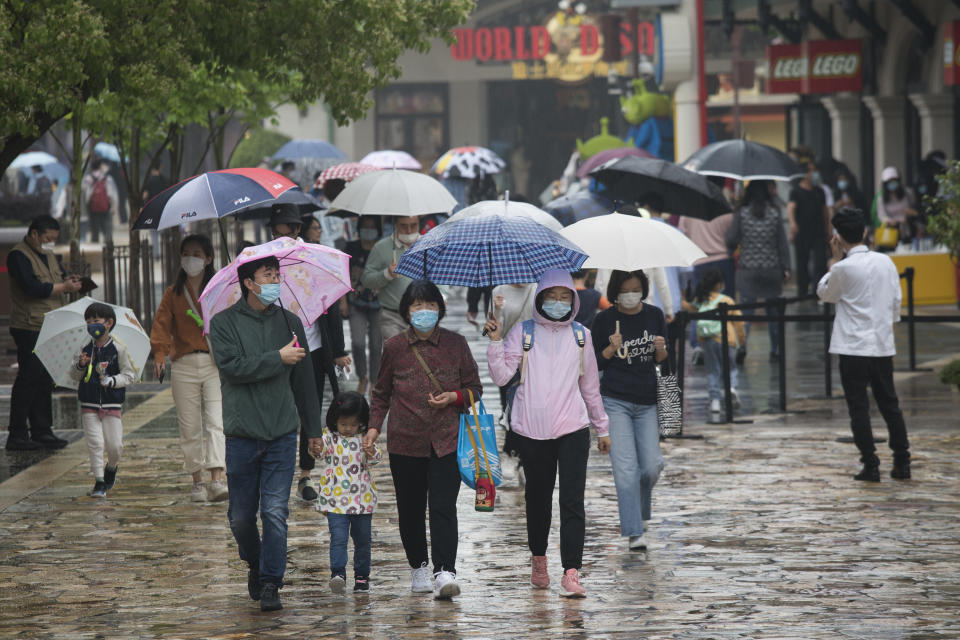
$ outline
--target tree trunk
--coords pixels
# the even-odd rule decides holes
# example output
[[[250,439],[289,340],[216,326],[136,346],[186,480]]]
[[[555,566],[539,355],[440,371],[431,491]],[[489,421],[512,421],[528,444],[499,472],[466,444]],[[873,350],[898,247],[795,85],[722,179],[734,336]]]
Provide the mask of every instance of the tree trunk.
[[[84,206],[82,190],[83,170],[83,134],[82,130],[83,114],[83,105],[79,104],[73,112],[72,123],[72,145],[71,180],[72,190],[70,206],[70,220],[68,237],[70,245],[70,264],[77,264],[81,258],[80,247],[80,229]]]

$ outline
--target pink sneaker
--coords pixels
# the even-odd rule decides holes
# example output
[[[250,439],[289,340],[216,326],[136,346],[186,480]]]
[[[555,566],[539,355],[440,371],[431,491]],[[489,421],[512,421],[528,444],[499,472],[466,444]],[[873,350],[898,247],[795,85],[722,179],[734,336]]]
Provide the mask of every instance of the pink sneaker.
[[[531,583],[535,588],[545,589],[549,587],[550,583],[550,579],[547,570],[547,563],[546,556],[532,556],[532,568]]]
[[[560,596],[571,598],[585,598],[585,590],[580,584],[579,573],[577,569],[569,569],[562,575],[561,584]]]

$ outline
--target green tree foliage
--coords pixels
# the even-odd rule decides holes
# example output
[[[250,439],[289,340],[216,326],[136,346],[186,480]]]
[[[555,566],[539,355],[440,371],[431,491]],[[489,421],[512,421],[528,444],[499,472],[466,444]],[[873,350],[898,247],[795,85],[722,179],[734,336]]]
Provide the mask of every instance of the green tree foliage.
[[[947,247],[955,261],[960,259],[960,161],[952,161],[946,171],[937,176],[938,187],[937,196],[925,196],[924,203],[931,212],[928,218],[927,230],[937,242]]]
[[[269,157],[282,147],[290,138],[278,132],[257,128],[248,131],[237,146],[229,162],[230,168],[245,167],[257,167],[264,157]]]

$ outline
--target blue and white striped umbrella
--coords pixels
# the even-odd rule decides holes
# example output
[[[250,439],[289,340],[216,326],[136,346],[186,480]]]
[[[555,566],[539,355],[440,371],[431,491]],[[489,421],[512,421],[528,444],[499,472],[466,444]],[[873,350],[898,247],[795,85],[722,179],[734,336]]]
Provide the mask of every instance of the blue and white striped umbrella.
[[[469,218],[439,225],[423,236],[403,255],[396,269],[396,273],[417,279],[427,279],[437,284],[473,287],[484,287],[505,284],[537,282],[544,272],[551,269],[578,270],[588,256],[576,245],[559,234],[528,218],[513,216],[486,216]]]

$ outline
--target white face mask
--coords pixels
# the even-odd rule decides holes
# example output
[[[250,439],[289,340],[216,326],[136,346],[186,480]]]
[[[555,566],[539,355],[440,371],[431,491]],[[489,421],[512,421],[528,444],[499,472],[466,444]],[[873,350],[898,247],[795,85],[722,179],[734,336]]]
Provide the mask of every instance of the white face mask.
[[[397,238],[399,242],[405,245],[411,245],[416,242],[419,237],[419,233],[413,232],[415,233],[405,234],[397,233]]]
[[[631,309],[637,307],[642,302],[643,294],[639,292],[632,292],[628,293],[619,293],[617,300],[618,304],[624,308]]]
[[[181,266],[188,276],[193,277],[200,275],[203,271],[205,267],[205,259],[193,256],[186,256],[181,258]]]
[[[48,253],[52,253],[55,248],[55,242],[47,242],[40,245],[41,250]]]

